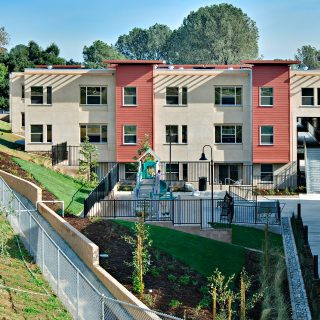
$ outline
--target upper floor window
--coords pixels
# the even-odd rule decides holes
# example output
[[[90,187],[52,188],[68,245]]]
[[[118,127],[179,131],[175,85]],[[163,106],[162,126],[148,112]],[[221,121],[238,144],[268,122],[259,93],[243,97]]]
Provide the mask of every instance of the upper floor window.
[[[53,87],[49,86],[47,88],[47,104],[52,104],[52,88]]]
[[[302,105],[305,106],[310,106],[314,105],[314,89],[312,88],[303,88],[301,89],[302,97]]]
[[[123,128],[123,143],[126,144],[136,144],[137,142],[137,127],[134,125],[125,125]]]
[[[274,141],[274,130],[273,126],[265,125],[267,126],[261,126],[260,129],[260,144],[263,145],[273,145]]]
[[[187,105],[188,103],[188,88],[186,87],[182,87],[181,90],[181,95],[180,97],[179,87],[166,87],[166,105]]]
[[[215,143],[242,143],[242,126],[238,125],[225,125],[227,126],[216,125],[215,128]]]
[[[272,87],[261,87],[260,90],[260,106],[273,106],[274,102],[274,92]]]
[[[178,125],[166,125],[166,143],[170,143],[170,136],[171,138],[171,143],[179,143],[179,134],[178,129],[179,129]]]
[[[318,99],[317,104],[319,107],[320,103],[320,88],[318,88],[317,91],[317,101]]]
[[[218,86],[220,87],[215,87],[215,103],[216,105],[227,106],[241,106],[242,104],[242,87],[232,86]]]
[[[135,87],[124,87],[123,90],[123,105],[128,106],[136,106],[137,104],[137,88]]]
[[[25,85],[21,85],[21,99],[24,99],[25,97]]]
[[[84,142],[86,137],[88,137],[90,143],[107,143],[107,125],[85,124],[87,125],[81,125],[80,128],[81,142]]]
[[[85,105],[107,105],[107,87],[105,86],[89,86],[87,87],[80,87],[80,104]]]
[[[43,87],[41,86],[35,86],[31,87],[31,104],[43,104],[44,100],[43,93]]]

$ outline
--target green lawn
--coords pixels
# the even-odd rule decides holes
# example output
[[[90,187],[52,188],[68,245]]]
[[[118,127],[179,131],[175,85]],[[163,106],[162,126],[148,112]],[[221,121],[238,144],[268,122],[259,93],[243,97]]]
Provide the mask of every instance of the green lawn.
[[[2,145],[12,149],[16,149],[21,150],[23,149],[23,146],[20,144],[16,143],[17,140],[21,140],[24,139],[20,137],[11,133],[11,125],[8,123],[4,121],[0,120],[0,145]]]
[[[20,242],[23,255],[27,262],[28,266],[33,272],[35,277],[30,274],[23,261],[15,238],[14,233],[9,224],[0,212],[0,235],[1,239],[0,270],[0,284],[12,288],[27,291],[28,293],[15,291],[0,287],[0,319],[6,319],[17,320],[24,319],[28,320],[35,319],[43,320],[47,319],[64,320],[71,320],[72,318],[65,309],[43,278],[39,268],[33,263],[31,258],[25,250]],[[44,287],[50,294],[46,296],[31,294],[30,292],[45,293]]]
[[[247,227],[236,225],[232,225],[232,243],[238,245],[254,249],[261,250],[263,249],[263,245],[265,234],[264,230]],[[283,244],[281,235],[273,233],[274,232],[269,232],[269,239],[270,247],[276,247],[282,250]]]
[[[66,211],[73,214],[79,214],[83,210],[83,206],[84,200],[88,195],[91,191],[91,189],[82,185],[80,182],[70,177],[31,162],[20,159],[13,156],[13,161],[17,163],[22,169],[30,173],[33,177],[36,180],[46,189],[53,194],[54,194],[57,199],[64,201]]]
[[[150,225],[150,235],[153,242],[153,247],[169,254],[198,272],[205,276],[211,275],[216,268],[223,272],[226,276],[239,273],[244,265],[246,248],[229,244],[190,234],[159,226]],[[133,222],[118,220],[114,220],[115,222],[132,229],[133,227]]]

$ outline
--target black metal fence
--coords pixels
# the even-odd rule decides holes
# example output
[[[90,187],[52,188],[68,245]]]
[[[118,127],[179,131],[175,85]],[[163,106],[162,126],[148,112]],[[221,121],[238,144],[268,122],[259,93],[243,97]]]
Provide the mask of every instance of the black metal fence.
[[[86,217],[90,210],[98,203],[106,197],[107,197],[119,180],[119,164],[115,164],[112,168],[104,178],[99,184],[89,195],[84,201],[84,217]]]
[[[280,224],[280,207],[276,201],[272,202],[258,203],[253,202],[232,204],[232,209],[225,206],[225,199],[214,199],[212,211],[212,199],[185,199],[163,200],[130,200],[104,199],[95,203],[91,209],[89,215],[94,217],[117,218],[135,218],[141,216],[143,211],[145,213],[146,221],[167,221],[171,222],[175,225],[198,225],[202,228],[210,228],[214,224],[228,224],[232,223],[247,224],[264,224],[268,221],[269,224],[276,225]]]
[[[297,173],[290,173],[290,174],[268,175],[266,175],[262,177],[259,175],[255,175],[253,178],[253,185],[258,189],[263,191],[264,190],[275,190],[296,189],[298,185],[297,177]]]
[[[229,191],[230,195],[234,198],[235,201],[240,201],[244,200],[248,201],[252,201],[256,202],[257,200],[257,198],[256,187],[252,186],[230,185],[232,186],[229,186]]]
[[[81,148],[81,146],[68,146],[66,142],[58,144],[52,146],[52,166],[57,165],[59,164],[65,166],[78,166],[81,158],[83,161],[83,158],[80,152]]]

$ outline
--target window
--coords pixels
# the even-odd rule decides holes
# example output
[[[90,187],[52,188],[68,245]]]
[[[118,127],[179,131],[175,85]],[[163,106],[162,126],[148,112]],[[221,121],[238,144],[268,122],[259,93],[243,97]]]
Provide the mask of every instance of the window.
[[[25,127],[25,114],[23,111],[21,114],[21,127]]]
[[[188,142],[187,135],[188,137],[187,125],[182,125],[182,143],[188,143]]]
[[[31,142],[34,143],[42,143],[43,141],[43,125],[31,125]]]
[[[23,85],[21,85],[21,99],[24,99],[25,97],[25,86]]]
[[[215,126],[215,143],[242,143],[242,126],[228,125],[230,126],[221,126],[217,125],[219,126]]]
[[[314,89],[312,88],[302,88],[302,105],[305,106],[309,106],[314,105]]]
[[[273,106],[274,102],[274,98],[273,89],[272,87],[264,87],[260,88],[260,106]]]
[[[261,181],[266,182],[273,182],[273,165],[271,164],[261,164]]]
[[[182,105],[187,105],[188,101],[188,91],[187,87],[182,87]]]
[[[80,104],[85,105],[107,105],[107,87],[91,86],[89,87],[80,87]]]
[[[81,142],[85,142],[86,135],[88,138],[90,143],[107,143],[107,125],[102,125],[89,124],[85,125],[80,125],[80,130]]]
[[[183,163],[182,166],[183,181],[188,181],[188,165],[187,163]]]
[[[179,88],[177,87],[167,87],[166,90],[166,104],[169,105],[179,105]]]
[[[318,88],[317,91],[317,98],[318,96],[317,100],[318,98],[317,104],[319,107],[320,103],[320,88]]]
[[[170,143],[170,133],[171,135],[171,143],[179,143],[178,125],[166,125],[166,143]]]
[[[231,87],[215,87],[215,105],[232,106],[237,106],[242,105],[242,87],[233,87],[229,86]]]
[[[177,181],[179,180],[179,164],[175,164],[171,163],[172,164],[168,163],[170,164],[166,164],[166,180],[170,180]]]
[[[43,104],[43,87],[39,86],[33,86],[35,87],[31,87],[31,104]]]
[[[47,104],[52,104],[52,88],[53,87],[49,86],[47,88]]]
[[[52,125],[47,125],[47,141],[48,143],[52,143]]]
[[[124,135],[123,140],[124,144],[136,144],[137,142],[137,129],[135,125],[126,125],[125,124],[123,133]]]
[[[137,96],[136,87],[127,87],[123,88],[123,104],[129,106],[133,106],[137,105]]]
[[[273,126],[261,126],[260,129],[260,144],[263,145],[273,145],[274,141],[274,130]]]
[[[138,171],[137,164],[135,163],[125,163],[125,180],[136,180],[137,172]]]

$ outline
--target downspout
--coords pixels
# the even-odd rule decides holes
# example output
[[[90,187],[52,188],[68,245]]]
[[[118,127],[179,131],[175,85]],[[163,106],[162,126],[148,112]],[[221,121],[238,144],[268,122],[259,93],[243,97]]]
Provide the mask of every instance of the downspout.
[[[252,86],[252,68],[254,67],[251,67],[250,70],[250,78],[249,82],[250,82],[249,88],[250,98],[250,106],[249,104],[250,110],[250,131],[251,139],[250,154],[252,170],[252,178],[251,181],[253,186],[253,182],[254,174],[253,176],[254,171],[253,164],[253,100],[252,91],[253,93]]]

